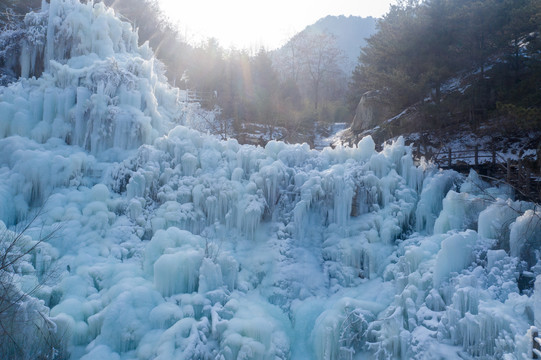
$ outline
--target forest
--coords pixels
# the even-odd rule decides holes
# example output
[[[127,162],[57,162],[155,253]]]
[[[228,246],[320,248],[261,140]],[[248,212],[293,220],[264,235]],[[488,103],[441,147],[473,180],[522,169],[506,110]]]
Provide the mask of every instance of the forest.
[[[215,111],[215,116],[219,121],[209,125],[211,131],[225,138],[233,136],[240,137],[246,124],[254,123],[262,125],[268,139],[283,139],[289,134],[289,141],[313,141],[314,123],[350,122],[352,115],[345,102],[349,75],[345,73],[342,65],[344,57],[333,36],[325,33],[301,33],[296,35],[283,47],[277,51],[237,49],[225,49],[213,37],[198,44],[188,44],[176,24],[172,23],[161,10],[157,0],[105,0],[106,5],[111,6],[138,29],[140,45],[147,41],[162,62],[170,84],[193,91],[204,109]],[[21,27],[24,14],[30,9],[40,8],[40,0],[6,2],[3,6],[0,24],[12,32],[3,31],[2,42],[18,43],[13,31]],[[4,82],[17,78],[20,70],[14,69],[10,77],[5,78]],[[0,66],[3,57],[0,53]]]
[[[539,128],[541,115],[541,40],[539,34],[541,27],[541,2],[534,0],[432,0],[422,2],[413,0],[400,2],[390,10],[378,24],[378,31],[368,41],[368,45],[362,50],[350,87],[350,95],[354,104],[365,91],[380,90],[393,116],[407,107],[416,104],[421,108],[424,121],[414,124],[417,130],[440,128],[448,124],[467,123],[474,129],[481,123],[504,117],[510,127]],[[454,86],[458,91],[447,90]]]
[[[138,29],[140,44],[147,41],[163,64],[170,83],[180,88],[192,90],[204,109],[215,111],[215,116],[209,122],[207,129],[223,138],[236,137],[241,139],[251,124],[259,124],[266,138],[313,144],[314,133],[335,122],[351,122],[361,95],[369,91],[378,91],[388,117],[398,114],[407,107],[415,105],[420,112],[420,119],[400,131],[419,131],[466,124],[474,129],[497,118],[511,128],[539,128],[541,115],[541,40],[539,34],[541,23],[541,2],[533,0],[400,0],[377,24],[377,30],[362,48],[353,74],[344,72],[344,55],[338,47],[334,37],[326,33],[302,32],[294,36],[280,49],[273,51],[265,50],[225,49],[213,38],[198,44],[188,44],[178,27],[161,10],[157,0],[103,0]],[[16,64],[5,64],[8,54],[18,42],[25,12],[40,7],[40,0],[10,1],[0,4],[0,26],[4,29],[0,40],[4,46],[0,54],[1,82],[5,83],[16,79],[21,73]]]

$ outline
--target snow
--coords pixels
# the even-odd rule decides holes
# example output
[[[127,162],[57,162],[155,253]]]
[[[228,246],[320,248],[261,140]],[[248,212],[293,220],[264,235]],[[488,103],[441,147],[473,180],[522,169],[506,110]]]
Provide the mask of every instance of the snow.
[[[328,125],[328,129],[323,129],[324,134],[322,134],[318,131],[316,134],[314,141],[314,148],[320,150],[324,149],[326,147],[333,146],[341,143],[341,136],[345,131],[348,126],[348,123],[333,123]]]
[[[537,262],[537,256],[536,251],[541,245],[541,213],[540,209],[532,210],[531,209],[526,211],[513,222],[510,226],[510,233],[509,237],[510,247],[510,254],[526,261],[532,266]]]
[[[475,245],[477,239],[477,235],[474,231],[470,231],[453,235],[448,237],[441,242],[441,249],[436,255],[433,280],[435,286],[441,285],[441,283],[447,279],[452,272],[460,272],[473,262],[473,248]]]
[[[521,359],[531,351],[528,347],[530,326],[539,324],[540,254],[541,215],[538,205],[510,200],[508,188],[483,183],[473,171],[467,178],[455,172],[439,170],[429,164],[414,165],[412,150],[401,137],[378,152],[371,137],[365,137],[355,146],[313,150],[306,144],[291,145],[271,140],[265,147],[239,144],[235,139],[221,140],[188,127],[202,115],[200,107],[184,103],[180,91],[167,85],[160,65],[147,46],[138,48],[136,34],[101,3],[81,4],[74,0],[51,0],[38,15],[27,15],[42,20],[44,41],[24,53],[25,69],[20,80],[0,89],[0,231],[9,235],[34,215],[38,216],[12,251],[29,253],[7,270],[16,284],[16,292],[29,291],[37,284],[44,284],[20,302],[20,309],[44,314],[38,319],[62,334],[64,346],[74,359],[272,359],[469,358],[475,357]],[[34,327],[20,327],[17,337],[39,338]],[[536,279],[535,289],[519,284],[519,276]],[[43,75],[33,74],[40,60],[45,62]],[[55,235],[38,244],[42,235],[59,228]]]

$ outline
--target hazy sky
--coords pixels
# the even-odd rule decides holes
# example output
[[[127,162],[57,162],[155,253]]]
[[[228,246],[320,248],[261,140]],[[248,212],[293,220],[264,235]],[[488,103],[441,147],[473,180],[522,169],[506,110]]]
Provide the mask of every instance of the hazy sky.
[[[243,0],[192,0],[188,1],[174,0],[160,0],[166,14],[179,23],[182,31],[189,42],[198,42],[205,38],[212,37],[217,38],[222,46],[229,47],[256,49],[263,46],[269,49],[273,49],[282,45],[293,35],[324,16],[331,15],[353,15],[366,17],[370,16],[379,17],[387,12],[391,0],[273,0],[269,1]]]

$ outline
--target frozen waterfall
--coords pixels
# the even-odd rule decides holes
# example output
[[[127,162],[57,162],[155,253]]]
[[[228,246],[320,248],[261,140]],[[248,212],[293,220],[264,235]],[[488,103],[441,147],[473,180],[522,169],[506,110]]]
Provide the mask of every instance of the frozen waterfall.
[[[271,141],[265,147],[243,146],[233,139],[222,141],[187,126],[197,116],[192,107],[180,101],[180,90],[170,87],[149,46],[138,47],[136,32],[101,3],[72,0],[51,0],[40,12],[27,14],[25,21],[30,36],[23,37],[13,62],[20,61],[22,78],[0,89],[0,228],[5,240],[37,212],[37,217],[13,249],[0,240],[0,250],[26,254],[13,266],[1,270],[13,279],[15,292],[30,293],[18,306],[44,315],[39,326],[49,326],[61,335],[61,342],[39,344],[48,351],[63,351],[73,359],[319,359],[526,359],[531,357],[530,326],[541,326],[541,208],[510,198],[508,188],[491,187],[472,172],[468,177],[424,163],[416,164],[402,138],[387,144],[380,153],[369,136],[356,146],[314,151],[307,146]],[[35,327],[22,324],[13,341],[36,338]],[[53,237],[39,243],[40,235],[60,227]],[[17,349],[4,346],[0,357],[17,354]]]

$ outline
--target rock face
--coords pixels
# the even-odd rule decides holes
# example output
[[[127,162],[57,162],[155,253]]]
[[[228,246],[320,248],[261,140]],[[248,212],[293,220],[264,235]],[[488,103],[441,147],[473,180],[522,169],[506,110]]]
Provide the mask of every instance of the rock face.
[[[356,109],[355,115],[351,126],[351,130],[356,133],[371,129],[381,124],[382,121],[388,118],[392,115],[388,105],[384,100],[381,92],[377,91],[370,91],[363,94]]]

